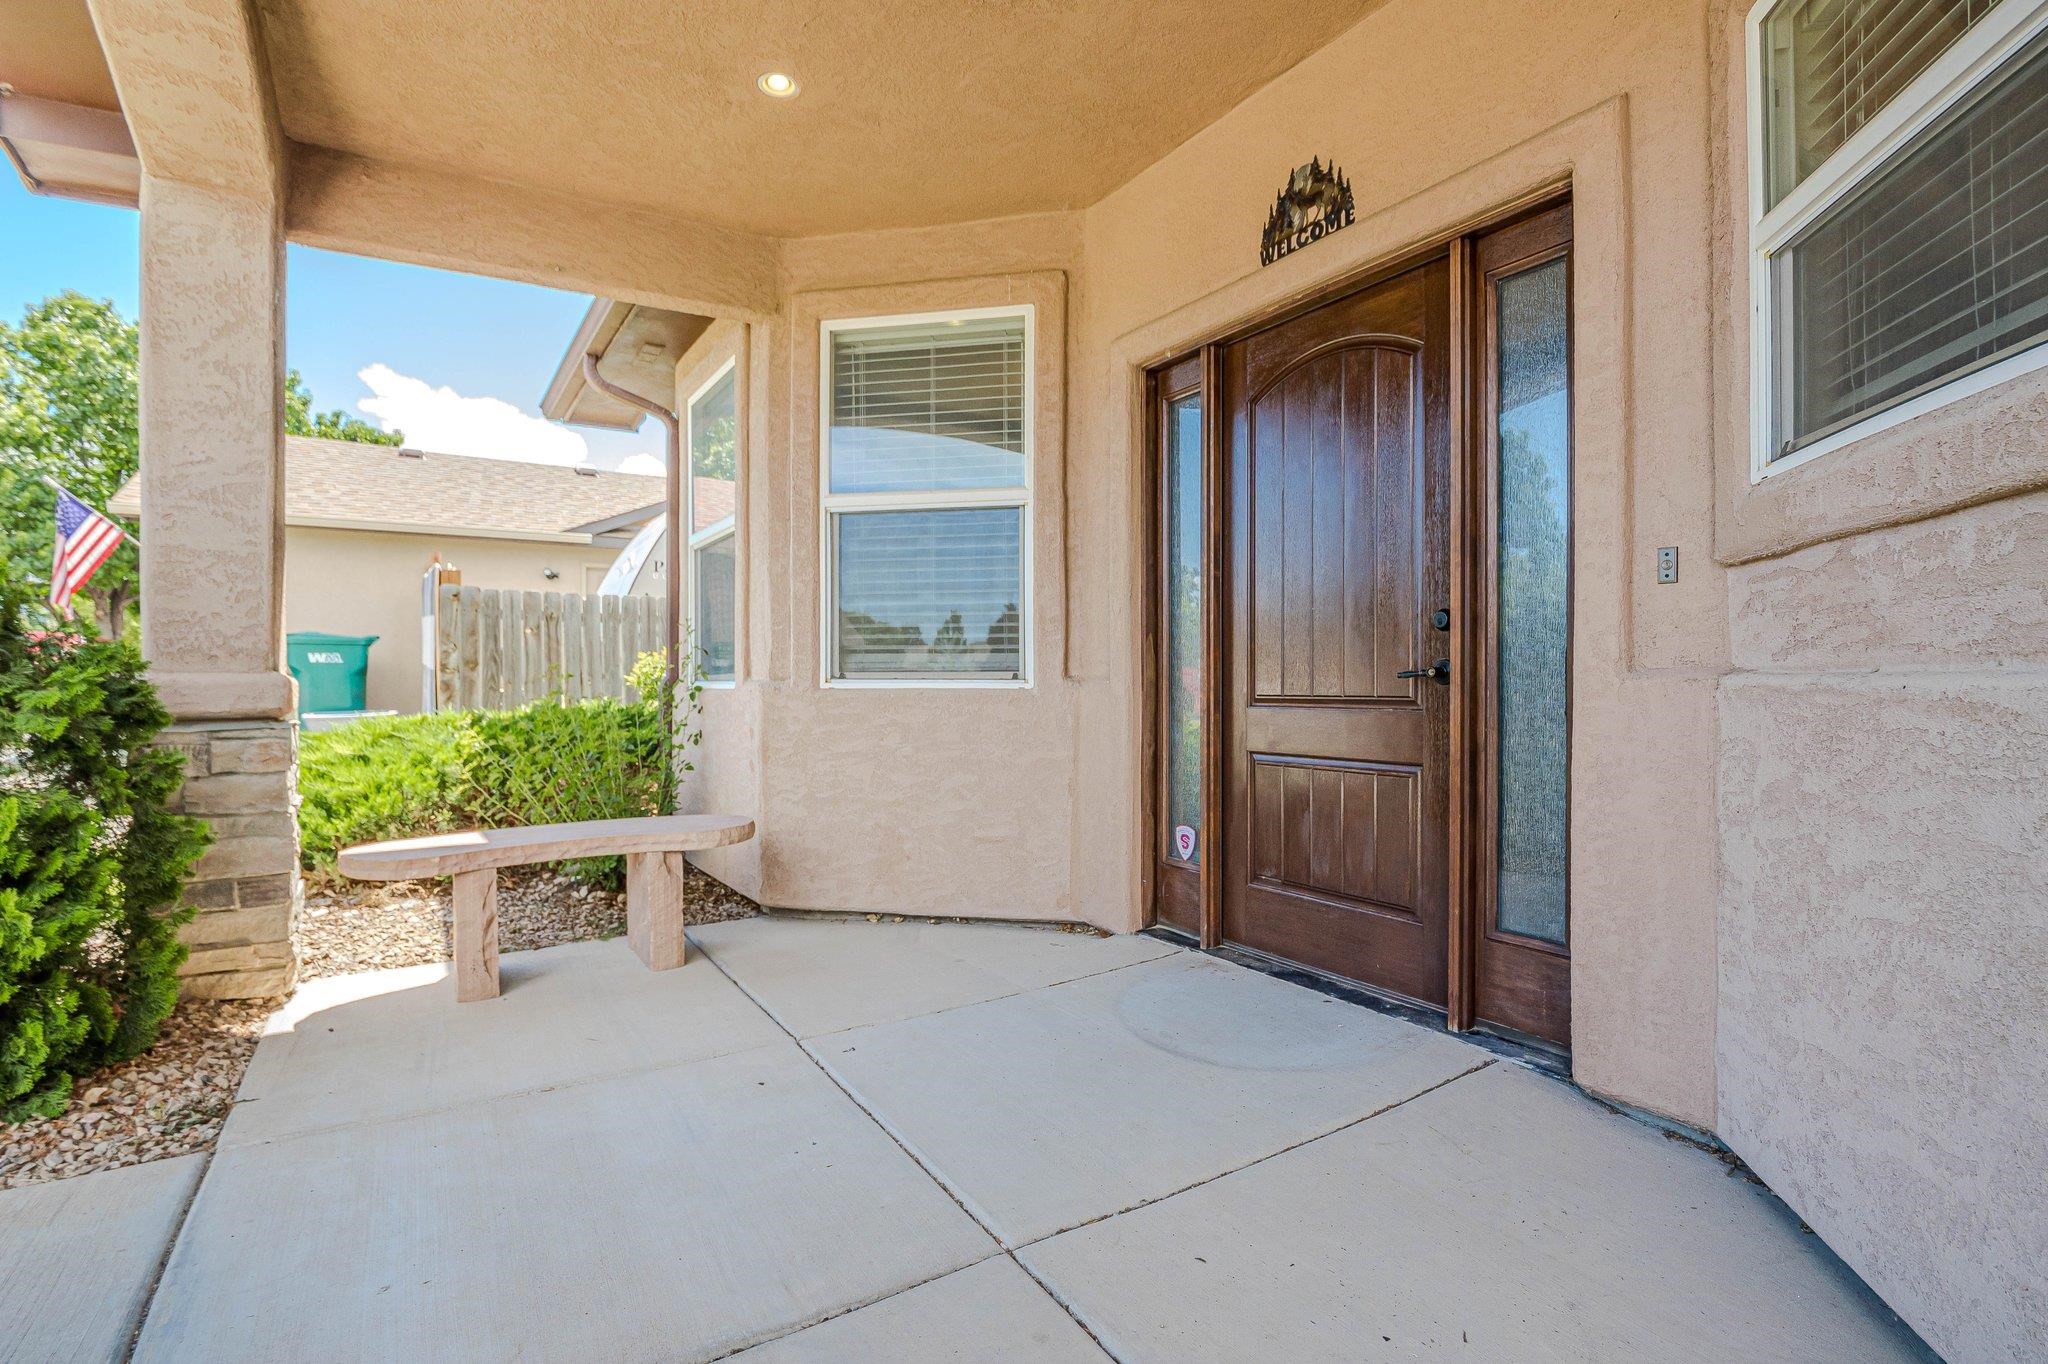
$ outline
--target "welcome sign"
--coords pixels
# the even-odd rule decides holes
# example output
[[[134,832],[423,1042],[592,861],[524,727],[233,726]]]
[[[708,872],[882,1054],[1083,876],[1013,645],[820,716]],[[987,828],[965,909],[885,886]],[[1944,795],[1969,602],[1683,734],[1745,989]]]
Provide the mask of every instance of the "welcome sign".
[[[1352,224],[1355,219],[1355,205],[1349,183],[1334,165],[1326,169],[1316,157],[1308,164],[1297,167],[1290,176],[1287,186],[1278,194],[1261,239],[1260,259],[1262,267]]]

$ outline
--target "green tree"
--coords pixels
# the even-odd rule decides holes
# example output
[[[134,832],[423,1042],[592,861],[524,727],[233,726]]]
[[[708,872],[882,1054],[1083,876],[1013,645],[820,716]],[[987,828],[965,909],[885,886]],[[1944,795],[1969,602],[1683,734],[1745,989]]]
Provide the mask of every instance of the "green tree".
[[[709,422],[695,434],[692,453],[692,472],[694,477],[731,481],[737,478],[737,454],[736,419],[728,413]]]
[[[137,332],[110,303],[66,290],[28,308],[18,326],[0,322],[0,519],[6,562],[16,579],[46,593],[53,541],[55,493],[43,480],[52,478],[93,507],[101,509],[137,467]],[[95,574],[84,592],[89,618],[102,638],[117,638],[138,595],[138,564],[135,546],[126,542]]]
[[[177,971],[187,955],[177,930],[194,912],[177,902],[183,878],[208,841],[204,824],[167,808],[183,777],[183,760],[171,750],[149,746],[170,719],[142,675],[143,662],[131,645],[30,629],[27,597],[0,563],[0,856],[0,1123],[62,1111],[75,1076],[131,1057],[150,1047],[177,997]]]
[[[46,594],[52,549],[55,493],[44,479],[56,480],[90,505],[101,510],[138,467],[137,408],[138,332],[111,303],[66,290],[28,308],[17,326],[0,321],[0,552],[14,580]],[[139,565],[135,546],[125,541],[82,591],[83,614],[103,639],[119,638],[139,599]],[[285,430],[291,434],[391,445],[402,445],[402,432],[384,432],[340,410],[314,412],[311,394],[296,370],[285,381]]]
[[[311,393],[297,370],[287,371],[284,394],[284,423],[287,434],[396,447],[402,446],[404,438],[401,431],[384,431],[339,409],[320,412],[313,410]]]

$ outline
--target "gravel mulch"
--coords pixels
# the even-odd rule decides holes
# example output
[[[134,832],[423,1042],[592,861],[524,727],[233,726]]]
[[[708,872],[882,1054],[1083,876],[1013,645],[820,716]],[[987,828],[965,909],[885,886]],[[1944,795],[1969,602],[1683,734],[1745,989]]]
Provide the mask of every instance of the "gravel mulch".
[[[0,1127],[0,1190],[212,1149],[267,1019],[283,999],[242,1001],[183,1000],[166,1021],[156,1046],[138,1058],[77,1081],[70,1107],[59,1117]],[[333,883],[310,887],[294,935],[303,979],[450,960],[451,905],[447,881],[412,883]],[[498,904],[501,951],[517,951],[622,935],[625,930],[624,895],[581,884],[546,868],[518,868],[500,873]],[[755,903],[692,867],[685,882],[685,922],[695,924],[747,917],[760,911]]]
[[[425,882],[333,883],[309,890],[295,933],[302,979],[451,960],[452,904],[447,880]],[[497,905],[501,952],[511,952],[623,935],[626,925],[624,895],[586,885],[544,867],[507,869],[499,874]],[[754,902],[692,866],[685,878],[685,922],[692,925],[748,917],[760,911]]]
[[[0,1127],[0,1188],[9,1188],[212,1149],[267,1018],[283,1003],[281,999],[233,1001],[186,1000],[166,1019],[156,1045],[140,1057],[77,1080],[71,1104],[61,1116]]]

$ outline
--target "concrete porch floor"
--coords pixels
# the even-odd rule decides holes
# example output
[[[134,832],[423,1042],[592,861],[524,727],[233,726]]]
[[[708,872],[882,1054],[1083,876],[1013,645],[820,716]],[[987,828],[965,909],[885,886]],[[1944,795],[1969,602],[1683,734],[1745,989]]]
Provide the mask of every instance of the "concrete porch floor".
[[[139,1321],[138,1360],[1030,1360],[1886,1360],[1927,1358],[1920,1344],[1773,1198],[1708,1155],[1467,1043],[1161,942],[1020,929],[761,918],[691,930],[699,951],[681,971],[649,974],[619,940],[506,956],[502,999],[457,1007],[441,966],[319,981],[302,990],[260,1047],[220,1142],[191,1196],[196,1157],[0,1194],[0,1314],[30,1327],[0,1358],[121,1358]],[[35,1268],[117,1245],[90,1283]]]

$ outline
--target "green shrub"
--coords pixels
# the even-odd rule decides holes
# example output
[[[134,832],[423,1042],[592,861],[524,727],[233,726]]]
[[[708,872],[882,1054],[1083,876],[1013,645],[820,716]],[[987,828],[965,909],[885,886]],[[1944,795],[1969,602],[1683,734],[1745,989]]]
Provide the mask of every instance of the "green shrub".
[[[422,835],[463,827],[476,736],[471,712],[368,718],[328,730],[302,734],[299,757],[301,856],[309,870],[327,870],[338,850],[356,843]]]
[[[187,954],[176,933],[192,910],[175,906],[184,877],[209,838],[201,822],[168,812],[167,804],[182,779],[182,760],[174,752],[146,747],[170,720],[142,676],[143,662],[131,645],[28,630],[23,591],[0,574],[0,1121],[61,1113],[75,1076],[131,1057],[150,1047],[177,997],[177,970]]]
[[[630,817],[659,813],[664,807],[665,747],[656,703],[597,699],[568,704],[547,700],[509,711],[465,711],[364,720],[302,737],[300,759],[302,863],[315,875],[331,871],[337,852],[353,843],[423,835],[464,827],[521,825]],[[571,874],[615,884],[622,864],[615,857],[568,865]]]

